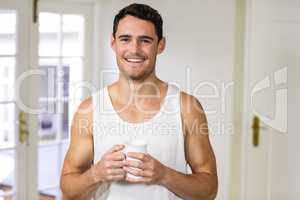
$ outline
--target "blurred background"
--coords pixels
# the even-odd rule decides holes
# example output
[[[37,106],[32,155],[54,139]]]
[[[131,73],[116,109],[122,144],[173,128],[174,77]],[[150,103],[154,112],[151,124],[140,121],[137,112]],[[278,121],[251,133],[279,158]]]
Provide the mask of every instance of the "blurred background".
[[[115,81],[118,76],[118,72],[114,54],[110,47],[113,18],[120,9],[133,2],[149,4],[160,12],[164,20],[164,33],[167,43],[166,51],[157,58],[157,74],[163,80],[174,83],[187,92],[197,97],[203,105],[208,118],[211,140],[217,159],[219,182],[218,200],[300,200],[300,155],[300,138],[297,124],[299,117],[300,87],[300,0],[190,0],[186,1],[156,0],[143,1],[117,0],[0,0],[0,200],[11,200],[62,199],[59,187],[59,178],[64,156],[68,147],[70,136],[69,130],[74,111],[82,100],[100,88]]]

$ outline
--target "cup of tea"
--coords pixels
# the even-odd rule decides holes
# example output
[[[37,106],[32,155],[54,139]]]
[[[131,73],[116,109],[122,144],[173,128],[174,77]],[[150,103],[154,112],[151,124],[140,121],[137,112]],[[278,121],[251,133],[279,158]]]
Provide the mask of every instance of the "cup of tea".
[[[132,158],[128,156],[127,155],[128,152],[134,152],[143,153],[147,153],[147,144],[145,140],[136,139],[125,143],[124,153],[126,157],[126,160],[132,160],[136,161],[141,162],[140,160]],[[130,178],[137,179],[141,178],[140,176],[136,176],[129,173],[127,173],[126,176]],[[140,170],[140,169],[132,167],[129,167],[136,170]]]

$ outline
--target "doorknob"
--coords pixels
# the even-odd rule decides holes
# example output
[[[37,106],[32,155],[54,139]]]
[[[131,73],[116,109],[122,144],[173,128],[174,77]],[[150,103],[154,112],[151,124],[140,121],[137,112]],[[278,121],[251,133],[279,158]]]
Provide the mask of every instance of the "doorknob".
[[[29,133],[28,131],[27,120],[26,113],[22,111],[19,114],[19,141],[20,143],[24,143],[27,139]]]
[[[254,147],[258,147],[259,143],[260,127],[260,121],[259,117],[255,116],[254,117],[252,123],[252,142]]]

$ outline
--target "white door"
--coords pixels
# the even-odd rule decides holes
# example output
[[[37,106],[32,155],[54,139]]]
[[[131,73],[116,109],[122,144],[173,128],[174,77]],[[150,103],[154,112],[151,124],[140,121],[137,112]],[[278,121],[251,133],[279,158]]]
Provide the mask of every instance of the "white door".
[[[6,7],[2,6],[0,9],[0,24],[2,24],[0,31],[0,81],[1,79],[0,88],[0,119],[1,123],[0,130],[0,169],[0,198],[4,196],[14,196],[16,192],[16,161],[17,143],[16,116],[17,112],[16,111],[15,100],[13,92],[10,88],[14,87],[16,63],[16,22],[17,18],[16,9]]]
[[[30,156],[28,156],[28,145],[29,141],[27,136],[30,131],[28,126],[29,120],[29,116],[25,113],[20,112],[18,102],[28,103],[28,100],[20,93],[15,93],[17,79],[22,72],[30,68],[31,52],[29,50],[30,42],[29,38],[31,27],[31,5],[29,1],[9,0],[2,0],[0,3],[0,86],[0,121],[1,125],[0,130],[0,199],[19,199],[26,198],[28,187],[27,182],[30,174],[28,168],[25,167]],[[29,85],[25,82],[22,86],[22,91],[28,91]]]
[[[38,158],[36,163],[37,169],[38,191],[41,195],[54,198],[58,200],[61,199],[61,195],[59,186],[61,169],[66,151],[69,144],[69,132],[72,119],[75,110],[85,95],[83,88],[89,89],[88,84],[83,84],[83,80],[91,80],[90,73],[92,69],[92,57],[91,53],[92,45],[92,19],[93,8],[91,4],[87,3],[81,3],[53,2],[50,0],[42,0],[39,5],[39,37],[38,54],[39,70],[44,73],[39,86],[39,93],[38,104],[45,109],[38,116],[39,127],[37,140],[38,148],[37,154]]]
[[[91,84],[83,83],[83,80],[91,80],[92,62],[92,31],[93,4],[84,2],[80,3],[47,0],[39,1],[39,23],[33,23],[33,0],[0,0],[0,7],[0,128],[0,200],[12,199],[21,200],[25,199],[32,200],[50,198],[59,200],[61,197],[59,189],[59,178],[63,160],[69,141],[69,129],[74,111],[82,99],[92,88]]]
[[[300,138],[299,129],[296,125],[299,117],[299,102],[300,96],[299,89],[300,81],[299,77],[300,73],[300,0],[247,0],[246,8],[247,12],[246,29],[245,80],[246,78],[245,111],[244,141],[243,158],[244,160],[242,172],[242,194],[241,199],[246,200],[280,200],[284,199],[293,200],[300,199],[300,191],[298,188],[300,184],[300,157],[298,154],[300,151]],[[254,120],[255,116],[259,117]]]

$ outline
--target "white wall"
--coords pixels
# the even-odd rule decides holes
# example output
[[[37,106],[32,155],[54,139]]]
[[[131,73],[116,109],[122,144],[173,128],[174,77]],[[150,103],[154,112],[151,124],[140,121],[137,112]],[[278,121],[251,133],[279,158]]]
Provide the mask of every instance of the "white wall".
[[[151,5],[161,13],[164,20],[164,31],[167,42],[167,47],[164,53],[159,56],[157,66],[157,74],[164,80],[177,83],[181,88],[198,97],[207,113],[210,126],[211,136],[211,140],[217,159],[219,178],[219,190],[218,199],[227,199],[228,191],[229,169],[229,147],[230,135],[232,131],[231,123],[232,119],[231,114],[232,86],[228,85],[233,80],[234,46],[235,12],[235,0],[200,0],[181,1],[165,0],[153,0],[151,1],[136,1]],[[112,24],[114,15],[123,7],[134,1],[124,0],[101,0],[96,10],[97,14],[96,24],[97,28],[95,36],[96,49],[96,71],[94,80],[99,87],[112,82],[117,77],[105,75],[103,82],[100,82],[100,75],[103,69],[117,69],[114,55],[110,47],[110,35],[112,31]],[[230,88],[224,89],[226,85]]]

